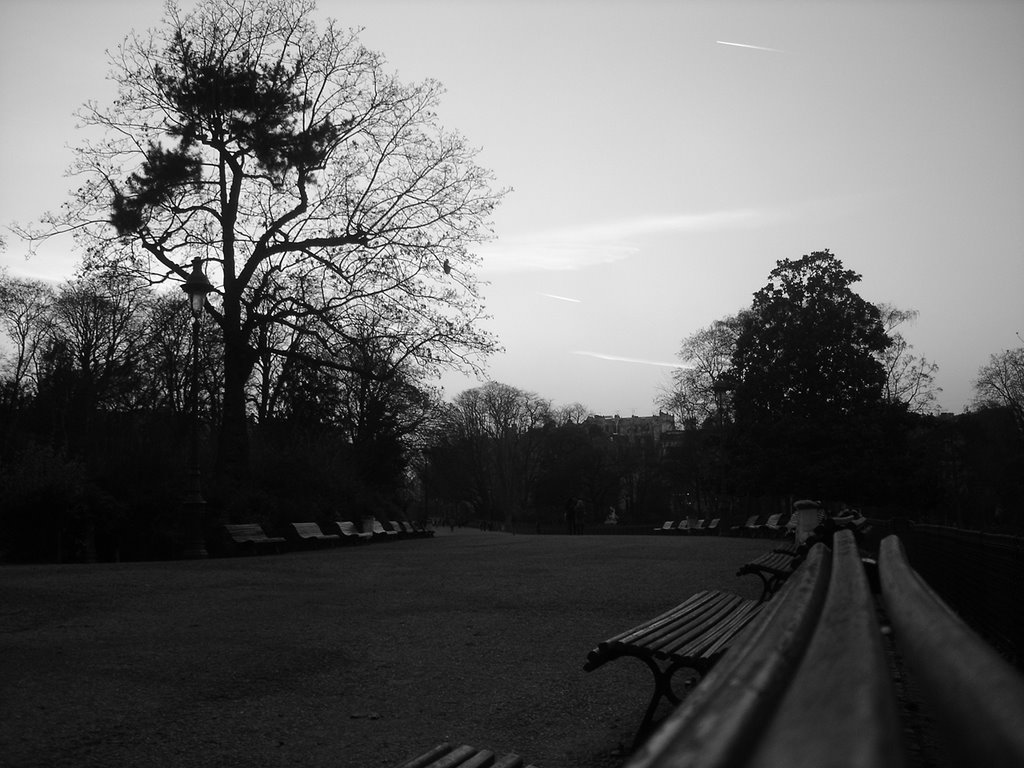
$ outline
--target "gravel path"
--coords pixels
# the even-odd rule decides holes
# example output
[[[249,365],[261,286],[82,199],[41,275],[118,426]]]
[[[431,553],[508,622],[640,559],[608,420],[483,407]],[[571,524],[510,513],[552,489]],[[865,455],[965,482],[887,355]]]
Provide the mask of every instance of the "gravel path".
[[[162,766],[290,766],[348,768],[391,766],[445,739],[519,753],[543,768],[614,768],[621,763],[650,691],[649,673],[639,662],[623,659],[587,675],[580,667],[595,642],[661,612],[701,588],[729,588],[751,598],[760,594],[755,577],[735,577],[737,566],[768,549],[768,541],[711,537],[515,535],[441,530],[435,538],[283,555],[184,562],[0,567],[0,767]]]

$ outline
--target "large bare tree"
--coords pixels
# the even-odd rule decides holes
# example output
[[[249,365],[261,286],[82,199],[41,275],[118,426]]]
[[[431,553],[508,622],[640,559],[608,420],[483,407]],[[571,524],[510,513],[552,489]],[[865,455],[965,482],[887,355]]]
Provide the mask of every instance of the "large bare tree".
[[[1024,346],[991,355],[988,363],[979,369],[974,385],[975,393],[975,404],[981,407],[1006,407],[1011,411],[1020,434],[1024,438]]]
[[[938,370],[937,364],[913,353],[913,347],[897,329],[903,325],[915,321],[919,314],[917,310],[902,310],[890,304],[882,303],[877,305],[881,313],[882,322],[892,341],[891,345],[879,354],[878,358],[885,369],[886,381],[883,395],[888,402],[902,404],[912,413],[933,414],[938,410],[937,395],[943,390],[935,384],[935,375]]]
[[[346,358],[331,352],[345,343],[350,319],[372,317],[406,367],[426,371],[452,365],[472,367],[497,344],[476,325],[482,315],[471,248],[489,236],[488,217],[502,195],[463,137],[440,126],[435,111],[443,90],[436,81],[404,85],[387,70],[382,56],[361,46],[357,33],[329,20],[318,30],[313,0],[202,0],[187,14],[169,0],[162,25],[144,34],[130,34],[111,56],[111,75],[119,94],[111,105],[86,104],[80,122],[102,134],[78,147],[73,172],[83,181],[69,204],[29,235],[38,238],[73,230],[87,253],[84,268],[118,269],[143,275],[153,283],[183,281],[192,258],[201,257],[217,292],[207,310],[223,334],[225,379],[220,452],[228,480],[239,480],[247,465],[247,388],[259,355],[302,355],[314,347],[327,353],[309,362],[346,368]],[[275,325],[315,338],[318,343],[274,346],[273,339],[295,336],[267,331]]]
[[[684,367],[673,370],[670,384],[658,395],[657,402],[659,407],[679,417],[680,422],[702,424],[711,417],[723,418],[728,406],[728,389],[731,375],[732,355],[742,324],[742,312],[716,321],[685,338],[677,355]]]

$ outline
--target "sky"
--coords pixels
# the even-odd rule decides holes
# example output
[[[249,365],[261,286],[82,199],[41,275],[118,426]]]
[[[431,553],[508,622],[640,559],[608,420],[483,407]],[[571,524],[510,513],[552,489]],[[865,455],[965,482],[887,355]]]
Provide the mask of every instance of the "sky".
[[[972,400],[972,381],[991,354],[1024,345],[1024,2],[1010,0],[697,2],[658,0],[319,0],[317,14],[363,30],[361,37],[404,81],[439,80],[447,91],[438,113],[443,124],[464,134],[509,193],[493,217],[495,240],[478,248],[490,328],[505,349],[490,359],[484,379],[449,374],[440,381],[447,397],[488,380],[501,381],[565,405],[577,402],[602,415],[656,414],[684,337],[747,306],[779,260],[828,249],[864,279],[855,287],[866,299],[920,312],[915,324],[901,330],[917,354],[937,363],[942,410],[960,413]],[[78,136],[73,113],[85,100],[111,101],[106,54],[129,32],[160,24],[162,0],[3,0],[0,13],[0,225],[31,220],[63,203],[74,181],[63,176]],[[26,262],[24,246],[8,233],[0,262],[11,274],[59,280],[70,276],[78,259],[70,243],[54,242]]]

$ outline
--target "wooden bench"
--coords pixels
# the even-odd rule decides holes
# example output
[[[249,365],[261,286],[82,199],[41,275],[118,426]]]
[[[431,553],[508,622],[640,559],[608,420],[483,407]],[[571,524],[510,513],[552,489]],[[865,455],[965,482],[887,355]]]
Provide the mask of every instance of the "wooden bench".
[[[448,743],[442,743],[430,750],[395,767],[398,768],[536,768],[536,766],[526,765],[523,758],[515,754],[508,754],[500,758],[493,752],[472,747],[467,745],[455,746]]]
[[[397,532],[389,527],[385,528],[380,521],[375,518],[373,518],[371,525],[372,532],[374,541],[385,541],[394,540],[398,538]]]
[[[774,600],[767,602],[758,620],[750,624],[731,649],[632,758],[628,768],[663,768],[667,766],[860,766],[878,768],[901,765],[900,726],[889,680],[889,670],[876,617],[875,603],[852,534],[844,532],[835,537],[834,552],[817,543]]]
[[[756,533],[765,535],[769,537],[778,536],[785,532],[785,525],[781,523],[782,513],[776,513],[769,516],[765,522],[757,527]]]
[[[308,544],[317,545],[324,544],[328,545],[340,543],[341,538],[339,534],[324,534],[318,524],[314,522],[293,523],[289,523],[288,531],[293,539],[302,544]]]
[[[773,550],[741,566],[737,572],[737,576],[754,574],[761,579],[763,587],[761,601],[769,599],[790,576],[801,561],[800,556],[795,553],[791,554],[787,551],[777,551]]]
[[[287,543],[285,537],[271,537],[267,535],[259,523],[251,524],[225,524],[224,529],[229,542],[233,548],[245,551],[257,551],[262,548],[271,549],[276,552],[281,551]]]
[[[910,669],[909,679],[922,689],[922,706],[937,718],[943,747],[949,745],[954,765],[1024,766],[1024,679],[959,621],[907,564],[898,540],[892,537],[882,544],[879,562],[882,602],[874,595],[852,530],[835,533],[832,550],[818,542],[778,593],[733,643],[730,650],[632,757],[626,768],[797,766],[848,766],[860,768],[903,768],[914,737],[904,726],[897,702],[898,680],[893,659],[904,657]],[[883,635],[878,616],[892,623],[892,633]]]
[[[730,534],[742,536],[745,535],[751,535],[756,530],[757,526],[758,515],[753,515],[748,517],[743,524],[732,526],[730,528]]]
[[[589,672],[623,656],[638,658],[646,664],[653,674],[654,686],[652,695],[634,739],[634,745],[648,734],[659,705],[664,698],[676,705],[682,700],[672,687],[673,676],[681,669],[693,670],[697,675],[704,675],[729,647],[734,638],[761,610],[761,604],[729,592],[713,590],[700,592],[668,611],[640,625],[601,642],[589,652],[583,670]]]
[[[429,528],[421,523],[413,521],[412,526],[419,535],[425,538],[433,537],[435,535],[435,531],[433,528]]]
[[[362,532],[357,530],[353,522],[349,521],[337,521],[335,525],[343,542],[358,543],[367,543],[372,540],[373,534],[369,532]]]

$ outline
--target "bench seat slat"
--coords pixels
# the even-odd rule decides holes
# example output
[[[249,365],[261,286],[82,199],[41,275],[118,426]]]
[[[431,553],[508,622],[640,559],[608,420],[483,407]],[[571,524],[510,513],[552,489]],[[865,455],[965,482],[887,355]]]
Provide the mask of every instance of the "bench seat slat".
[[[607,644],[631,642],[633,638],[638,637],[654,628],[658,627],[671,620],[681,612],[694,610],[715,596],[709,591],[703,591],[694,594],[682,603],[670,609],[650,620],[610,638],[603,643]]]
[[[698,615],[682,622],[677,628],[658,637],[655,642],[647,645],[660,658],[666,658],[675,655],[692,655],[682,650],[696,643],[702,647],[711,636],[716,636],[718,627],[725,622],[738,610],[744,607],[744,598],[731,594],[728,598],[708,607]]]
[[[428,751],[395,767],[398,768],[524,768],[524,760],[519,756],[512,753],[497,758],[493,751],[475,748],[467,745],[455,746],[449,743],[441,743]],[[525,768],[537,768],[534,766],[525,766]]]
[[[706,659],[723,650],[726,642],[756,611],[758,603],[727,592],[705,591],[699,593],[644,625],[639,626],[601,643],[591,651],[584,669],[589,672],[607,662],[624,655],[647,655],[664,660],[694,656],[694,660]]]
[[[712,623],[714,619],[726,613],[739,597],[724,592],[717,594],[711,593],[706,600],[694,605],[684,608],[669,618],[661,621],[658,625],[637,633],[634,637],[625,639],[622,643],[643,647],[654,651],[671,644],[674,638],[694,632],[700,632]]]
[[[727,620],[717,626],[698,641],[679,651],[681,655],[696,656],[703,658],[710,658],[725,651],[728,646],[745,627],[764,607],[763,603],[752,601],[741,606],[729,616]]]

